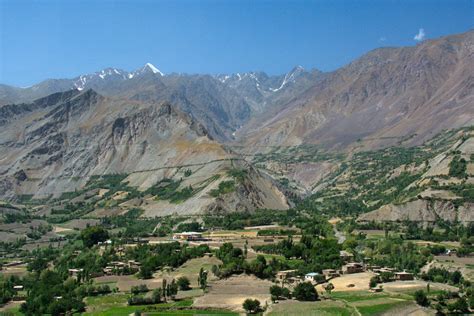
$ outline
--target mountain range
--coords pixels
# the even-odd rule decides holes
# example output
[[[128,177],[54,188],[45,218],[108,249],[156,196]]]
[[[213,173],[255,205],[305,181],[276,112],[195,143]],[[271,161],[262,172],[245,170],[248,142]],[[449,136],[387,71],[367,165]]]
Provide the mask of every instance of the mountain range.
[[[27,88],[0,85],[0,195],[9,198],[19,195],[56,196],[85,186],[91,176],[110,174],[126,174],[130,184],[145,190],[165,179],[181,180],[183,168],[190,168],[193,176],[181,183],[181,187],[201,188],[185,206],[160,205],[154,215],[168,209],[180,213],[192,208],[202,211],[209,209],[224,209],[287,208],[292,204],[285,197],[288,193],[273,174],[254,167],[249,157],[270,152],[276,148],[291,148],[304,145],[315,146],[326,152],[346,154],[395,146],[411,146],[420,145],[444,130],[474,125],[474,31],[426,41],[412,47],[381,48],[371,51],[343,67],[332,72],[308,71],[299,66],[282,75],[268,75],[262,72],[211,75],[203,74],[164,74],[149,62],[133,72],[111,68],[69,79],[49,79]],[[246,181],[238,181],[238,187],[233,197],[209,196],[223,182],[230,180],[228,171],[236,168],[247,169]],[[310,191],[334,166],[328,163],[317,167],[304,181]],[[203,188],[203,183],[214,174],[221,179],[207,183]]]

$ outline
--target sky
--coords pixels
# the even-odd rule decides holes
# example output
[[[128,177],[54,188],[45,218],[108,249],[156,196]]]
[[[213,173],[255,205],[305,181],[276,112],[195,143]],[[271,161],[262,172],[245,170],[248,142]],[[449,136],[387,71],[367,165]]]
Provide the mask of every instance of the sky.
[[[264,71],[270,74],[286,73],[295,66],[300,65],[307,69],[315,68],[330,72],[346,64],[370,50],[378,47],[415,45],[421,41],[474,29],[474,0],[410,0],[402,1],[380,0],[327,1],[277,0],[270,1],[248,0],[202,0],[172,1],[130,0],[112,1],[64,0],[48,1],[0,0],[0,83],[24,87],[48,78],[70,78],[110,67],[133,70],[149,62],[165,73],[231,73],[251,71]]]

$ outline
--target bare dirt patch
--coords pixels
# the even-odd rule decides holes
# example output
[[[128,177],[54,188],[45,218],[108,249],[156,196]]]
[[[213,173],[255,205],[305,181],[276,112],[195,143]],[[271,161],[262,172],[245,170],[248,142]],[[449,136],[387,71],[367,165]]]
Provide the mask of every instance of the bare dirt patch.
[[[335,278],[329,281],[334,285],[334,292],[341,291],[354,291],[369,290],[369,285],[370,279],[376,274],[371,272],[365,272],[361,273],[347,274]],[[317,288],[318,292],[324,292],[322,285],[318,285]]]
[[[67,228],[58,226],[54,226],[54,232],[57,233],[69,232],[73,230],[71,228]]]
[[[271,302],[270,301],[269,287],[273,284],[269,281],[259,279],[253,276],[246,275],[232,276],[231,278],[210,282],[209,292],[203,296],[195,299],[194,304],[195,307],[206,308],[219,308],[230,309],[238,311],[242,311],[242,304],[245,299],[250,298],[257,299],[264,305]]]

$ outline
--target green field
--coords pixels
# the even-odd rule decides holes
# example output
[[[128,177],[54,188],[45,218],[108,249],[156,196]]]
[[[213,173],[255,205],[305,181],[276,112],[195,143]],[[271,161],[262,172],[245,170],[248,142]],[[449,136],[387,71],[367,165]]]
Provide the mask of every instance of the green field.
[[[214,310],[195,310],[191,308],[193,301],[190,299],[185,299],[166,303],[147,305],[128,306],[127,303],[128,295],[122,294],[114,294],[105,296],[89,297],[86,300],[88,311],[82,314],[84,315],[96,315],[113,316],[128,315],[137,311],[145,312],[149,315],[202,315],[206,314],[219,315],[239,315],[233,312]]]
[[[392,309],[407,304],[405,303],[407,302],[403,301],[394,302],[380,304],[363,306],[358,306],[357,309],[360,313],[361,315],[366,316],[378,315],[388,311]]]
[[[306,302],[286,301],[282,301],[272,306],[272,311],[268,314],[272,316],[297,315],[311,315],[334,316],[339,315],[344,316],[348,316],[355,315],[354,310],[350,307],[346,306],[344,303],[336,301],[328,301]]]

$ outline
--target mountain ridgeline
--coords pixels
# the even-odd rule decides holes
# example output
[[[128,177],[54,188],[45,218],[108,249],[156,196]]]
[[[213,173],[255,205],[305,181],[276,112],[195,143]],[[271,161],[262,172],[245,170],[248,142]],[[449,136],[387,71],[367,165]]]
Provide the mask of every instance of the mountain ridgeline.
[[[433,211],[432,199],[449,201],[444,207],[456,210],[461,221],[472,221],[468,215],[472,208],[473,163],[472,131],[463,129],[474,124],[474,31],[422,42],[415,47],[381,48],[370,52],[334,72],[308,71],[299,66],[284,75],[272,76],[259,72],[212,75],[164,74],[150,63],[132,72],[111,68],[70,79],[49,79],[25,89],[0,84],[0,196],[12,200],[22,198],[58,198],[72,192],[79,196],[97,188],[91,180],[119,174],[122,188],[113,192],[119,195],[122,207],[135,206],[143,208],[146,216],[211,212],[251,211],[259,208],[288,209],[295,201],[310,195],[317,204],[341,194],[368,213],[362,220],[374,220],[389,212],[395,221],[404,218],[412,208]],[[387,199],[376,198],[364,190],[370,181],[360,175],[364,172],[356,162],[390,168],[375,176],[394,182],[394,189],[378,183],[374,188],[391,196]],[[466,165],[461,177],[449,174],[449,163],[462,160]],[[417,148],[397,163],[387,163],[404,148]],[[395,179],[401,175],[408,178],[400,184]],[[432,139],[444,139],[443,147]],[[412,219],[423,221],[426,214]],[[403,148],[394,153],[390,148]],[[430,219],[441,216],[435,212]]]

